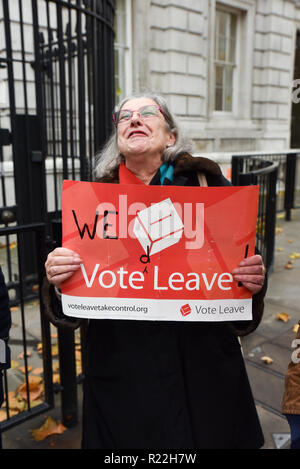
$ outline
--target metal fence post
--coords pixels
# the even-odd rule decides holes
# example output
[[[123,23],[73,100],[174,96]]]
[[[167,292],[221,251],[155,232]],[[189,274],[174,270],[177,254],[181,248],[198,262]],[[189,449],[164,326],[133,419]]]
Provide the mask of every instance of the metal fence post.
[[[78,402],[77,387],[76,370],[75,347],[75,341],[74,330],[62,327],[58,327],[58,338],[59,358],[60,372],[61,394],[61,402],[62,422],[67,427],[75,426],[78,422]],[[62,227],[61,220],[52,220],[52,234],[57,246],[61,246],[62,240]]]
[[[290,222],[291,218],[291,210],[294,206],[294,195],[295,189],[296,175],[297,153],[292,153],[287,155],[286,162],[285,186],[284,208],[285,210],[285,220]]]

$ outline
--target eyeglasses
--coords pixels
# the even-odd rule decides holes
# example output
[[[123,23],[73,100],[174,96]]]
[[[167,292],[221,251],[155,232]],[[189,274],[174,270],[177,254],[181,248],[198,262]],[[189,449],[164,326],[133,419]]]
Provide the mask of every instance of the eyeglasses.
[[[162,113],[160,106],[152,105],[147,105],[142,107],[135,111],[130,110],[122,109],[118,112],[114,112],[113,115],[113,120],[116,126],[127,122],[132,119],[134,112],[138,113],[141,119],[144,120],[156,116],[161,112]]]

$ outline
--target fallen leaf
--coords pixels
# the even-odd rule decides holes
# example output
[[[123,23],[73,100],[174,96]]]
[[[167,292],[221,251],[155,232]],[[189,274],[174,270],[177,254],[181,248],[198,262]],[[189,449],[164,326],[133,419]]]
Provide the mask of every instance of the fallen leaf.
[[[300,253],[295,252],[293,253],[288,257],[291,259],[296,259],[300,258]]]
[[[23,411],[25,407],[25,403],[24,400],[20,399],[16,398],[18,397],[13,397],[8,399],[8,406],[10,410],[14,410],[20,412],[22,412]]]
[[[30,405],[31,408],[33,408],[41,404],[43,404],[43,401],[38,399],[38,400],[33,401]]]
[[[284,267],[286,268],[284,269],[289,269],[287,270],[293,269],[293,265],[292,264],[288,262]]]
[[[276,227],[275,230],[275,235],[276,235],[283,232],[283,229],[278,227]]]
[[[11,369],[14,369],[18,367],[19,366],[19,362],[15,360],[11,360]]]
[[[276,249],[278,250],[276,251],[281,252],[285,250],[281,247],[280,247]]]
[[[78,375],[82,373],[82,364],[80,362],[76,362],[76,374]]]
[[[276,315],[276,319],[277,319],[284,322],[288,322],[290,319],[290,315],[284,312],[282,312]]]
[[[11,242],[9,245],[9,249],[11,250],[16,248],[17,246],[17,242]]]
[[[26,374],[26,367],[24,366],[22,366],[17,369],[22,372],[24,374]],[[32,369],[32,366],[28,366],[27,369],[28,374]]]
[[[32,433],[35,440],[36,441],[41,441],[48,437],[48,436],[56,434],[62,434],[66,429],[66,427],[62,425],[61,421],[56,422],[52,417],[48,417],[43,425],[38,429],[33,430]]]
[[[269,364],[273,363],[273,359],[272,358],[267,356],[263,356],[262,358],[261,356],[261,359],[264,363]]]
[[[24,357],[24,351],[23,351],[16,357],[19,359],[23,359]],[[32,353],[31,351],[26,351],[26,356],[29,357],[33,354]]]
[[[60,374],[58,373],[54,373],[52,378],[52,382],[56,384],[60,384]]]
[[[42,378],[37,376],[28,376],[29,388],[29,398],[30,402],[31,402],[37,399],[42,395],[44,391],[44,387],[42,383]],[[25,381],[18,389],[18,392],[22,398],[26,401],[27,401],[27,386]]]
[[[58,361],[54,361],[53,364],[53,368],[52,366],[53,372],[58,372],[59,368],[59,363]]]
[[[0,422],[2,422],[6,420],[7,420],[7,415],[6,410],[0,410]],[[12,417],[19,414],[19,411],[15,410],[10,410],[9,413],[9,417]]]
[[[40,367],[35,369],[34,368],[33,373],[34,375],[38,375],[43,374],[43,367]]]
[[[52,344],[51,351],[52,356],[54,356],[58,355],[58,344],[54,344],[53,346]]]
[[[297,333],[299,328],[299,324],[295,324],[293,327],[293,332]]]
[[[35,284],[37,285],[33,285],[32,287],[32,291],[35,292],[39,290],[39,285]]]
[[[293,243],[293,240],[290,240],[289,238],[288,243]]]

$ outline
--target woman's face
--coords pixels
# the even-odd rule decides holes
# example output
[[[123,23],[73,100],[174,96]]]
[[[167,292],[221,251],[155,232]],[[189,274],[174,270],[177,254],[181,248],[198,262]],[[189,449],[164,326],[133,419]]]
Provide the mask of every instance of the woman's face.
[[[149,98],[143,97],[130,100],[123,105],[122,110],[124,109],[134,111],[132,116],[128,121],[118,123],[117,131],[118,145],[120,152],[125,158],[125,159],[139,155],[160,156],[168,145],[173,145],[175,141],[173,133],[167,131],[167,127],[166,122],[161,112],[154,115],[143,120],[137,111],[144,106],[149,105],[153,105],[157,106],[156,102]]]

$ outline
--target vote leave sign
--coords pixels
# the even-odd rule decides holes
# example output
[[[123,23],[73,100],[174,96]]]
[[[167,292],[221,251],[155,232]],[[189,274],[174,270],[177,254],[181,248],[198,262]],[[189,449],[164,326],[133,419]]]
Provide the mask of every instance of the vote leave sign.
[[[64,181],[62,205],[63,221],[63,246],[78,253],[82,261],[78,270],[62,287],[62,298],[63,310],[66,315],[85,318],[112,319],[188,321],[219,321],[250,320],[252,316],[252,297],[248,290],[234,281],[231,272],[243,258],[254,254],[258,197],[258,186],[205,188],[198,187],[155,186],[107,184],[72,181]]]

